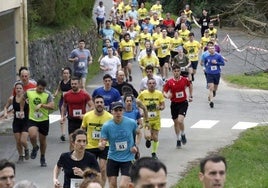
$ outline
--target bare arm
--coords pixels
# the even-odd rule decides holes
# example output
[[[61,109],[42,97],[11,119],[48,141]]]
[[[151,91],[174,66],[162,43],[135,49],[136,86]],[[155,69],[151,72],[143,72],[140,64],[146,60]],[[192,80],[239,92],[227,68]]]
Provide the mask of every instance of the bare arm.
[[[55,166],[53,170],[53,180],[54,188],[60,188],[61,186],[61,185],[58,179],[61,169],[61,168],[56,165]]]

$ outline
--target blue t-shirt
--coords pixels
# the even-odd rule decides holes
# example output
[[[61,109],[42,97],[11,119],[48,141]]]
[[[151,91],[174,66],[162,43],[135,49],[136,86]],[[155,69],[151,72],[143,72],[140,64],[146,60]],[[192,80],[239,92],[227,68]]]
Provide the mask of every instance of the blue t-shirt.
[[[131,111],[124,111],[124,114],[122,114],[126,117],[127,117],[136,121],[141,118],[141,115],[138,109],[136,109],[138,108],[134,109]]]
[[[220,54],[216,53],[212,55],[210,54],[204,57],[204,62],[205,72],[208,74],[220,74],[221,70],[221,67],[219,66],[224,66],[225,64],[224,60]],[[215,64],[211,63],[214,61],[218,62]]]
[[[71,52],[70,57],[71,58],[73,58],[78,57],[78,61],[75,61],[73,65],[74,69],[74,73],[87,73],[88,71],[88,63],[89,59],[91,56],[91,54],[89,50],[87,49],[79,50],[81,49],[75,49]]]
[[[93,92],[92,96],[93,98],[98,95],[99,95],[103,96],[104,100],[105,109],[110,112],[110,106],[112,102],[122,101],[121,100],[121,96],[119,92],[119,91],[114,88],[112,88],[109,90],[108,91],[104,90],[104,87],[100,87],[100,88],[95,89]]]
[[[103,126],[101,132],[101,138],[106,139],[108,140],[110,145],[109,148],[108,155],[108,159],[111,159],[115,161],[122,162],[126,162],[134,160],[134,155],[131,151],[130,149],[134,146],[135,142],[134,141],[134,135],[136,134],[137,124],[134,120],[126,117],[123,117],[121,122],[119,123],[121,124],[116,124],[113,119],[106,122]]]

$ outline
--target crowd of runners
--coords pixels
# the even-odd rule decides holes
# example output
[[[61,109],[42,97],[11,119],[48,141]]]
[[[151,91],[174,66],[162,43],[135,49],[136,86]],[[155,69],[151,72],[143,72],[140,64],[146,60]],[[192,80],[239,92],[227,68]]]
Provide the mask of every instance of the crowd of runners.
[[[146,148],[151,148],[151,158],[158,161],[157,155],[159,144],[158,134],[161,128],[161,111],[166,108],[165,98],[171,101],[170,112],[173,120],[176,137],[175,147],[180,148],[187,143],[186,135],[184,129],[184,119],[187,113],[188,103],[193,101],[193,92],[195,76],[198,65],[203,66],[204,74],[208,91],[208,103],[210,108],[214,108],[214,99],[220,79],[221,66],[224,66],[226,60],[220,55],[220,49],[217,43],[217,30],[212,23],[219,18],[212,19],[208,16],[208,11],[204,9],[202,15],[199,19],[194,17],[189,5],[185,5],[185,9],[181,10],[178,18],[174,21],[168,12],[164,14],[160,1],[156,1],[149,9],[145,8],[145,1],[131,1],[115,0],[112,7],[105,7],[101,0],[94,11],[96,15],[98,35],[103,42],[103,49],[98,61],[100,69],[103,73],[103,86],[95,89],[91,94],[86,91],[86,81],[89,65],[93,63],[93,57],[89,49],[85,48],[87,41],[79,40],[78,48],[69,53],[69,62],[73,64],[73,68],[67,67],[62,68],[62,79],[59,83],[54,94],[46,90],[47,82],[41,79],[37,81],[31,80],[29,71],[27,67],[22,67],[19,71],[20,80],[15,83],[13,94],[8,100],[3,113],[8,116],[8,107],[13,105],[14,113],[13,130],[19,157],[17,163],[22,163],[30,158],[35,159],[40,148],[40,163],[42,168],[47,166],[45,155],[47,146],[46,139],[49,132],[49,111],[55,108],[53,98],[60,94],[59,106],[61,117],[60,123],[61,129],[60,140],[66,141],[66,131],[70,145],[70,151],[61,154],[53,172],[54,187],[71,187],[76,184],[81,184],[85,168],[90,167],[101,178],[100,185],[104,186],[108,176],[109,187],[118,187],[117,177],[121,174],[119,186],[124,188],[131,181],[129,169],[133,168],[132,163],[142,155],[139,150],[141,140],[144,134]],[[192,29],[194,22],[200,27],[201,37],[198,41]],[[134,88],[131,82],[140,78],[140,88]],[[138,66],[141,71],[133,76],[132,66]],[[59,182],[58,177],[62,169],[64,173],[64,182]],[[30,153],[27,141],[29,136],[32,148]],[[166,186],[166,178],[164,177],[162,182],[157,183]],[[108,16],[105,9],[110,9]]]

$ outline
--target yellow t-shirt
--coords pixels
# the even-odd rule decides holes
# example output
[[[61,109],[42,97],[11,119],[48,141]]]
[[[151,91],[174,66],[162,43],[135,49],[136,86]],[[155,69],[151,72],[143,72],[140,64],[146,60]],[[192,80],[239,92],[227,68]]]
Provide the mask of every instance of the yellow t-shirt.
[[[171,49],[173,50],[177,50],[175,49],[179,46],[182,46],[183,45],[183,41],[181,37],[176,38],[178,39],[172,38],[171,41]]]
[[[124,11],[127,13],[130,9],[131,11],[131,6],[129,4],[125,6],[124,9]]]
[[[123,15],[124,7],[124,2],[122,0],[122,2],[118,4],[118,8],[120,16],[121,15]]]
[[[159,19],[155,20],[152,18],[151,17],[150,22],[151,24],[155,26],[159,25],[159,20],[157,20]]]
[[[145,19],[148,14],[148,10],[145,8],[139,8],[138,11],[138,15],[139,15],[138,19],[140,20]]]
[[[170,37],[166,37],[165,39],[162,37],[160,37],[160,38],[156,40],[154,44],[157,48],[157,55],[159,58],[163,58],[167,56],[168,55],[170,55],[171,39]]]
[[[183,47],[185,48],[185,51],[186,49],[188,53],[187,55],[190,61],[198,61],[198,57],[201,46],[199,42],[195,40],[192,42],[189,41],[185,43]]]
[[[192,11],[190,10],[186,11],[185,9],[184,11],[185,15],[187,16],[187,20],[190,22],[192,22]]]
[[[161,91],[155,90],[154,92],[150,92],[147,90],[145,90],[141,92],[137,98],[138,99],[147,107],[149,123],[151,121],[160,120],[160,110],[157,109],[158,106],[165,101],[164,97]]]
[[[107,121],[113,118],[113,117],[109,112],[105,111],[104,110],[104,114],[100,116],[97,116],[94,112],[94,110],[93,110],[86,113],[83,118],[82,124],[82,128],[86,128],[87,132],[87,142],[86,149],[98,148],[99,139],[101,138],[101,133],[102,125]]]
[[[122,32],[122,30],[120,26],[121,25],[115,24],[114,26],[112,23],[110,27],[114,30],[114,38],[118,43],[120,40],[120,36]]]
[[[152,37],[153,41],[155,41],[161,37],[162,35],[162,33],[155,33],[157,32],[153,33]]]
[[[142,33],[139,35],[140,49],[141,50],[145,49],[145,41],[147,40],[152,41],[152,37],[150,33],[144,34],[146,33]]]
[[[190,31],[186,29],[187,30],[181,31],[183,30],[179,30],[179,34],[182,39],[183,39],[183,43],[187,42],[189,39],[189,35]]]
[[[204,37],[206,36],[202,37],[200,43],[202,48],[204,48],[210,40],[210,37]]]
[[[122,60],[129,60],[134,58],[134,52],[135,44],[133,40],[129,40],[127,43],[125,40],[122,40],[120,43],[120,49],[122,52]]]
[[[217,33],[217,29],[215,28],[211,29],[213,30],[208,29],[209,31],[209,35],[212,36],[214,35],[216,38]]]
[[[139,64],[141,64],[139,65],[145,68],[148,65],[152,65],[154,68],[155,66],[154,70],[154,74],[158,73],[157,72],[156,67],[159,67],[159,59],[155,56],[151,55],[150,57],[146,55],[140,60]],[[143,77],[147,76],[146,75],[146,74],[145,70],[142,71]]]
[[[151,7],[150,11],[151,10],[153,12],[159,13],[158,14],[158,18],[161,18],[163,16],[161,15],[163,10],[162,11],[162,6],[160,3],[159,5],[155,4]]]

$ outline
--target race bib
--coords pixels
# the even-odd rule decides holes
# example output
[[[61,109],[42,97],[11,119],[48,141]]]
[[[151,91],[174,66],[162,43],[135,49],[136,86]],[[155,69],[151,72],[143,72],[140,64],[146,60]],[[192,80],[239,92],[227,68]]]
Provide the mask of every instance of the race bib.
[[[162,53],[165,54],[167,53],[167,49],[162,49]]]
[[[92,138],[95,139],[100,139],[101,135],[101,132],[99,131],[93,131],[92,134]]]
[[[71,177],[70,188],[79,188],[81,183],[82,183],[83,179],[78,179],[72,178]]]
[[[85,62],[79,62],[78,65],[79,68],[81,68],[85,67]]]
[[[15,113],[15,117],[18,118],[24,118],[25,116],[24,117],[24,112],[16,111]]]
[[[110,110],[110,106],[104,106],[104,109],[109,112]]]
[[[82,115],[82,110],[80,109],[74,109],[73,112],[73,117],[77,117]]]
[[[125,51],[128,52],[132,51],[131,50],[131,48],[129,47],[125,47]]]
[[[211,66],[211,70],[213,71],[217,70],[217,66]]]
[[[34,117],[38,119],[38,118],[42,118],[43,116],[43,114],[42,113],[38,111],[39,112],[34,112]]]
[[[184,93],[182,92],[176,92],[176,98],[180,98],[184,97]]]
[[[155,113],[157,112],[148,112],[148,117],[151,118],[155,118],[157,114]]]
[[[115,144],[116,148],[116,151],[125,151],[127,148],[127,141],[122,141],[124,142],[116,142]]]
[[[187,71],[187,69],[188,68],[184,67],[179,68],[182,70],[180,71]]]

